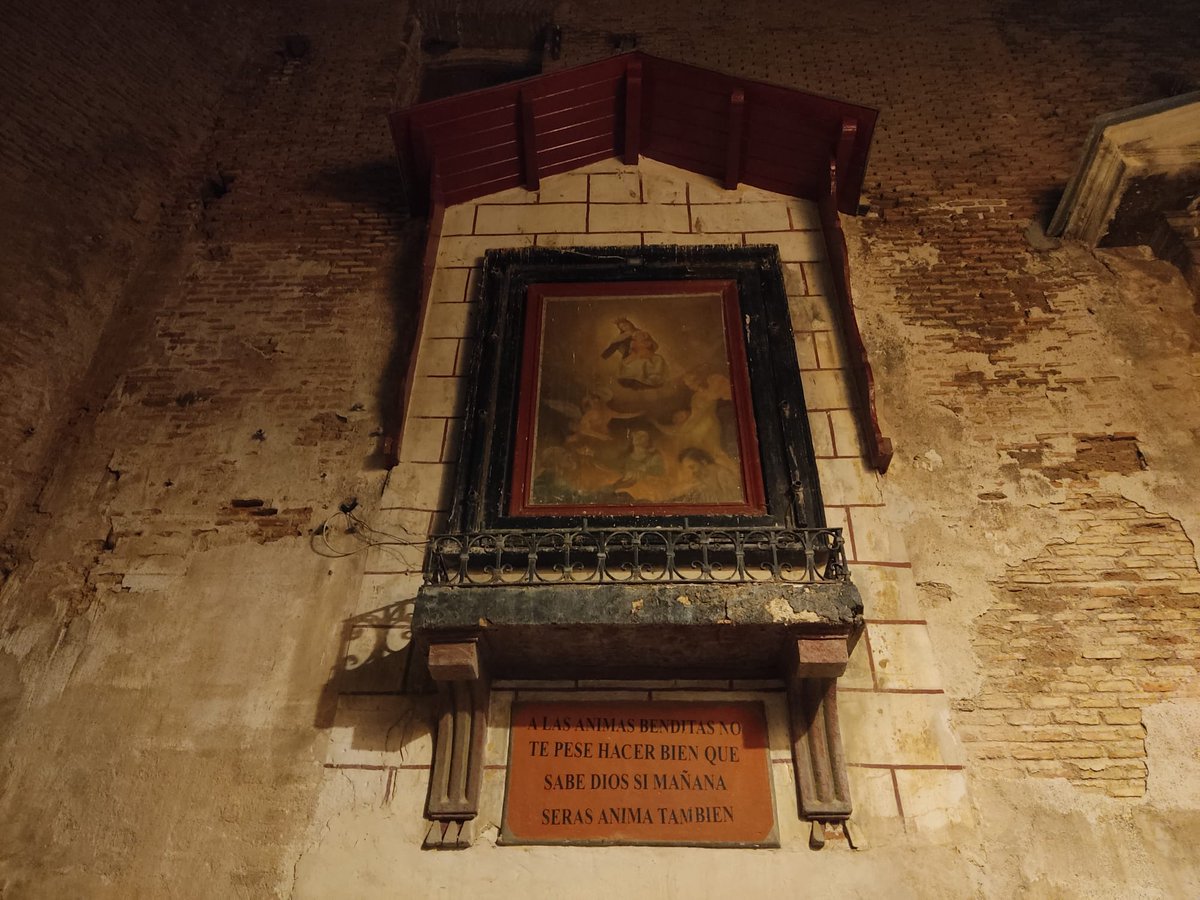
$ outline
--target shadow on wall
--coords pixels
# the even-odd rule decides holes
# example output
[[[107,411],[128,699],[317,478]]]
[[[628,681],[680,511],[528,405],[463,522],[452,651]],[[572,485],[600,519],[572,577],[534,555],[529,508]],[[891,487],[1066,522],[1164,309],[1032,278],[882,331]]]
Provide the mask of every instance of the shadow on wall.
[[[380,724],[388,718],[386,706],[429,705],[433,688],[411,647],[411,620],[415,599],[407,599],[344,620],[337,658],[317,705],[314,727],[325,729],[338,725],[350,725],[354,733],[351,744],[356,749],[380,751],[397,750],[396,737]],[[374,709],[382,714],[380,721],[369,715],[341,716],[347,706]]]
[[[309,189],[362,209],[367,213],[384,217],[393,224],[399,243],[388,274],[386,290],[392,314],[392,341],[387,363],[380,375],[376,391],[376,412],[379,424],[375,451],[363,462],[366,469],[386,468],[388,462],[384,447],[387,436],[399,432],[403,384],[410,357],[414,350],[420,298],[424,221],[410,215],[396,161],[391,158],[348,167],[322,170],[308,185]]]

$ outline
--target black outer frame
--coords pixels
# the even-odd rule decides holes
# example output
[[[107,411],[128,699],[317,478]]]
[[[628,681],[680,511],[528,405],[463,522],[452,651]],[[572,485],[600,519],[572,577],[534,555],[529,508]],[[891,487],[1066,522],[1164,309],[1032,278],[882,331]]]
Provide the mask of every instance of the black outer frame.
[[[538,248],[487,251],[482,272],[479,343],[469,375],[463,433],[449,523],[449,532],[587,527],[708,526],[739,527],[825,527],[825,519],[778,249],[774,245],[685,247],[655,246],[572,249]],[[519,398],[527,287],[533,283],[554,283],[731,280],[737,284],[767,512],[763,515],[714,515],[514,516],[507,514]]]

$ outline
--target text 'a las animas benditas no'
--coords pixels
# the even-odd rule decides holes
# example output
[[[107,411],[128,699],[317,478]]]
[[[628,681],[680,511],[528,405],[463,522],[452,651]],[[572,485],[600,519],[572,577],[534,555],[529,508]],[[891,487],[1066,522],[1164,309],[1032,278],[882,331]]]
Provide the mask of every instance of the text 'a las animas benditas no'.
[[[761,703],[531,703],[514,706],[503,840],[509,843],[665,843],[770,847],[777,843],[765,720]]]

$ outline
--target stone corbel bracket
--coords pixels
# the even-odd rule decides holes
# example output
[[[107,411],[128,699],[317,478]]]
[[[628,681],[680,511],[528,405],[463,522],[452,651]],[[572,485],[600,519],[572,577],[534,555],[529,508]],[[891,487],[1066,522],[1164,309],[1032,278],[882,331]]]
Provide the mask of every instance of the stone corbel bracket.
[[[428,670],[438,689],[439,713],[426,817],[433,821],[425,840],[426,848],[452,849],[469,846],[472,838],[472,824],[478,814],[487,728],[487,716],[490,694],[490,686],[481,656],[478,638],[430,643],[428,657]]]
[[[846,822],[852,811],[849,785],[837,711],[837,678],[844,673],[848,662],[848,638],[844,633],[825,636],[804,637],[796,640],[787,680],[791,722],[793,759],[801,817],[814,823],[814,835],[820,822]],[[824,838],[814,844],[819,847]]]

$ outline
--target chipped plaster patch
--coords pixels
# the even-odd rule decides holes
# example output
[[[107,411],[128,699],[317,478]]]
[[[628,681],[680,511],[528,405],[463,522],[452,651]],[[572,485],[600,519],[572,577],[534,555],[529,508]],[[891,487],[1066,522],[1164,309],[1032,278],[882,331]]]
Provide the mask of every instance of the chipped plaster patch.
[[[776,597],[766,603],[765,610],[773,621],[787,624],[803,622],[821,622],[821,617],[811,610],[795,611],[783,597]]]

